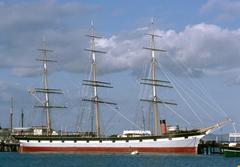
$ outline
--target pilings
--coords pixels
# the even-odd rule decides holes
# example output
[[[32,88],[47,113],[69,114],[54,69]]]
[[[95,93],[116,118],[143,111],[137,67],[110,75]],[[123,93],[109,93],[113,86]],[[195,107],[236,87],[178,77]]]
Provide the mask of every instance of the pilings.
[[[207,155],[216,154],[223,154],[223,148],[227,145],[223,143],[218,143],[215,141],[201,141],[199,145],[198,146],[198,154],[203,154]]]
[[[18,151],[19,145],[19,141],[14,138],[11,134],[12,130],[11,128],[0,128],[0,152],[14,152]]]
[[[9,142],[3,141],[0,143],[0,152],[18,152],[19,147],[19,143],[17,142],[11,142],[13,141]]]

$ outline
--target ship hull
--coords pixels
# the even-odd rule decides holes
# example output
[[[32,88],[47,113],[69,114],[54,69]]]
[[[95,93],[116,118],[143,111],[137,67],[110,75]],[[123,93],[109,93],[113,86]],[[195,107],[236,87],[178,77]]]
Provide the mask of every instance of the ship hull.
[[[197,154],[197,149],[200,139],[205,135],[195,135],[197,136],[184,137],[168,138],[150,139],[152,138],[136,140],[132,139],[122,140],[89,140],[91,141],[85,140],[65,140],[67,141],[59,140],[20,140],[20,147],[19,151],[23,153],[29,152],[50,153],[109,153],[130,153],[136,151],[139,153],[163,153],[186,154]]]

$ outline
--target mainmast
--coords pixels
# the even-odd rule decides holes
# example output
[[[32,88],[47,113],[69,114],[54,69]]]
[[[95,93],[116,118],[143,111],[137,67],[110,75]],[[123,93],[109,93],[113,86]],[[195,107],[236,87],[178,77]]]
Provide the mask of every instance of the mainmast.
[[[151,33],[147,33],[146,35],[151,37],[151,42],[150,47],[144,47],[144,49],[152,51],[151,52],[151,63],[150,68],[151,74],[150,78],[148,78],[142,79],[143,83],[142,81],[141,84],[150,85],[152,88],[152,95],[151,99],[141,99],[141,101],[143,101],[150,102],[152,105],[152,109],[154,121],[154,129],[153,131],[154,135],[159,135],[160,132],[159,127],[158,108],[158,103],[176,105],[175,103],[167,102],[160,100],[159,99],[157,95],[157,86],[171,88],[173,87],[169,85],[167,85],[171,83],[169,81],[157,80],[156,75],[156,68],[157,62],[155,53],[158,52],[166,52],[166,50],[158,49],[156,49],[155,44],[155,38],[158,37],[162,37],[160,36],[155,34],[154,29],[154,23],[152,19],[151,24],[152,28],[152,32]]]
[[[57,62],[54,60],[52,60],[48,58],[48,54],[49,52],[53,52],[54,51],[47,48],[46,40],[44,38],[43,41],[43,48],[38,49],[42,54],[42,58],[36,60],[42,62],[43,72],[43,88],[36,88],[32,91],[30,92],[33,96],[33,93],[40,93],[44,94],[44,100],[42,101],[36,96],[34,94],[34,97],[42,104],[34,107],[43,108],[43,110],[46,114],[47,133],[47,134],[51,134],[52,129],[51,114],[50,109],[53,108],[67,108],[64,106],[56,106],[50,105],[49,94],[63,94],[62,90],[60,89],[49,89],[48,80],[48,63],[53,62]]]
[[[43,69],[43,75],[44,81],[43,86],[44,84],[44,90],[48,90],[48,60],[49,62],[47,55],[48,52],[53,52],[53,50],[48,50],[46,45],[46,41],[44,39],[43,44],[44,44],[44,48],[40,49],[39,49],[43,54],[43,59],[39,61],[42,61]],[[45,104],[46,118],[48,132],[51,128],[51,120],[50,116],[49,101],[49,92],[46,91],[45,94]]]
[[[96,134],[97,137],[100,137],[101,134],[100,129],[101,131],[100,124],[100,113],[99,104],[102,103],[114,105],[116,105],[116,103],[109,102],[100,100],[98,94],[98,87],[109,88],[113,88],[111,85],[111,83],[99,81],[97,79],[96,57],[96,53],[100,53],[104,54],[107,52],[97,50],[95,49],[95,45],[96,39],[100,39],[103,37],[98,36],[95,34],[93,22],[91,22],[91,33],[87,35],[91,40],[91,48],[89,49],[85,49],[85,50],[90,52],[91,54],[91,80],[83,80],[83,85],[85,85],[93,87],[93,97],[92,97],[89,99],[83,99],[83,101],[93,102],[94,103],[95,115]]]

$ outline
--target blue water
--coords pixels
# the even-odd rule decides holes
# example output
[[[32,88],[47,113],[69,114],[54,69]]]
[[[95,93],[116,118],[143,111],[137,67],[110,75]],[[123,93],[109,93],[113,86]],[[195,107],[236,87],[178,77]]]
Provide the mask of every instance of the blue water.
[[[99,155],[91,155],[69,154],[30,154],[8,153],[0,153],[0,167],[237,167],[238,164],[240,164],[240,158],[226,158],[221,155],[198,155],[194,156],[186,155]]]

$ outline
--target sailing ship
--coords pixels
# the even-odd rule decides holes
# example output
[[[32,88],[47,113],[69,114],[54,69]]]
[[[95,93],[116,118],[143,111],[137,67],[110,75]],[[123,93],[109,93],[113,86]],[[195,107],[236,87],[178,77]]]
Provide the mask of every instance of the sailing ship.
[[[92,77],[88,80],[83,80],[83,85],[92,87],[93,95],[92,97],[82,99],[82,100],[93,104],[95,117],[95,132],[82,132],[66,135],[57,133],[52,129],[51,124],[50,109],[55,108],[62,108],[62,107],[50,105],[49,98],[49,93],[60,94],[63,92],[58,89],[52,89],[48,88],[47,73],[48,62],[55,62],[47,58],[47,53],[51,51],[46,48],[41,49],[44,55],[44,58],[39,60],[43,63],[44,77],[44,88],[35,89],[35,91],[45,94],[45,102],[40,106],[35,106],[43,108],[43,109],[46,114],[47,126],[41,129],[33,129],[37,133],[15,135],[15,138],[19,140],[20,144],[19,152],[23,153],[28,152],[42,152],[53,153],[57,152],[68,153],[146,153],[166,153],[189,154],[197,154],[197,149],[200,139],[211,132],[212,130],[221,126],[227,121],[225,120],[204,128],[188,130],[182,130],[177,127],[172,127],[172,129],[167,128],[166,120],[159,120],[158,115],[158,104],[171,105],[177,105],[174,103],[160,100],[157,94],[157,87],[172,88],[169,81],[166,81],[157,79],[156,68],[156,52],[165,52],[165,50],[155,48],[155,38],[159,36],[153,32],[147,34],[151,39],[151,46],[144,48],[151,52],[151,76],[147,78],[143,78],[141,84],[143,84],[151,87],[152,93],[150,99],[142,99],[140,100],[151,104],[151,113],[153,113],[153,130],[125,130],[121,135],[103,136],[101,132],[101,127],[99,115],[100,109],[99,105],[103,103],[111,105],[116,105],[116,103],[102,100],[98,94],[98,88],[112,88],[111,83],[97,80],[97,67],[96,54],[103,54],[106,52],[96,50],[95,45],[96,39],[102,38],[96,35],[92,24],[91,32],[88,36],[91,40],[91,48],[85,50],[90,52],[91,58]]]

